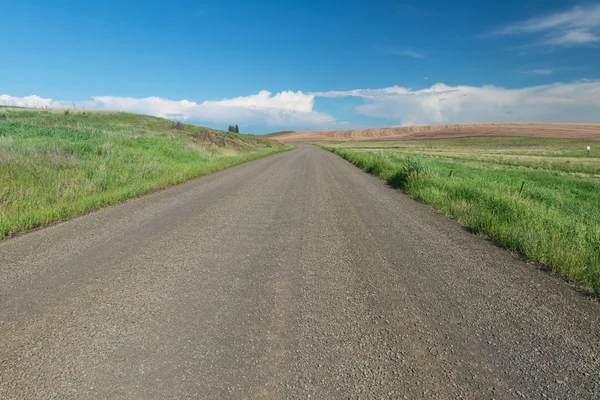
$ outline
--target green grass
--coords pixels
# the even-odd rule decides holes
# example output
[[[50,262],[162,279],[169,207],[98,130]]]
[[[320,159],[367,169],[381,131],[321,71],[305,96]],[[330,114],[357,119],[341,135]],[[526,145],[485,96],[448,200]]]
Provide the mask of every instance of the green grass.
[[[359,142],[323,146],[368,172],[373,173],[417,199],[432,206],[442,213],[453,217],[478,233],[486,235],[508,249],[548,266],[551,270],[600,294],[600,181],[598,177],[600,159],[596,153],[588,158],[581,151],[588,144],[583,142],[537,139],[499,139],[459,139],[450,141],[398,142],[391,143]],[[527,159],[511,158],[515,155],[527,155],[544,158],[533,163]],[[566,153],[572,160],[567,164],[560,160]],[[522,194],[519,188],[525,182]]]
[[[179,130],[173,128],[173,122],[160,118],[120,112],[45,111],[8,108],[0,108],[0,239],[13,235],[20,231],[52,223],[161,188],[247,161],[292,148],[275,141],[249,135],[234,134],[186,124]]]
[[[269,137],[284,134],[291,133],[295,131],[277,131],[279,132],[274,132],[263,135],[261,136],[265,137]]]

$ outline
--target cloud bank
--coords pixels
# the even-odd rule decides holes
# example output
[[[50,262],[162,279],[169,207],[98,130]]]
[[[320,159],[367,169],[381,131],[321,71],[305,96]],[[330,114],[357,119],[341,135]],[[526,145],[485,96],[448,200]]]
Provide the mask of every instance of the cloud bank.
[[[600,81],[583,81],[567,84],[560,83],[528,87],[519,89],[509,89],[493,86],[449,86],[440,82],[422,90],[414,90],[397,86],[379,89],[359,89],[347,91],[314,92],[310,93],[316,97],[338,98],[349,97],[360,97],[365,103],[355,107],[356,111],[362,115],[390,120],[394,124],[409,126],[453,123],[484,122],[533,121],[542,122],[600,122]]]
[[[274,95],[266,90],[254,95],[198,103],[187,100],[176,101],[155,97],[139,98],[104,96],[97,96],[85,101],[58,101],[33,95],[24,97],[0,96],[0,105],[43,108],[77,108],[126,111],[147,114],[177,120],[186,120],[199,123],[209,123],[222,126],[234,123],[247,126],[298,129],[321,129],[350,128],[364,125],[365,117],[374,117],[382,120],[379,125],[425,125],[454,123],[528,121],[545,122],[600,122],[600,81],[581,81],[570,83],[559,83],[511,89],[491,85],[483,86],[450,86],[443,83],[437,83],[428,88],[417,90],[399,86],[376,89],[362,89],[306,93],[300,92],[284,91]],[[319,98],[343,99],[351,97],[361,99],[363,103],[353,108],[356,114],[349,124],[337,121],[334,116],[314,109]],[[541,70],[534,73],[544,74],[548,71]]]
[[[77,108],[124,111],[140,113],[172,119],[225,124],[237,123],[247,125],[263,125],[275,127],[304,126],[324,126],[332,123],[336,120],[328,114],[314,111],[314,96],[301,92],[284,91],[274,95],[270,92],[263,90],[257,94],[216,101],[206,101],[199,103],[187,100],[176,101],[157,97],[138,98],[106,96],[96,96],[89,100],[72,102],[68,101],[55,100],[34,95],[23,97],[14,97],[7,95],[0,95],[0,105],[9,105],[23,107],[48,108]]]

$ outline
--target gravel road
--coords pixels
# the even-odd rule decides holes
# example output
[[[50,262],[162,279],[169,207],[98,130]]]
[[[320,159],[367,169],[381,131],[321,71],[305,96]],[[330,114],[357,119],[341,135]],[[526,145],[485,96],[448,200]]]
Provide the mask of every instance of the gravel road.
[[[75,399],[318,398],[500,399],[509,398],[600,399],[600,304],[570,285],[528,264],[354,167],[337,156],[312,146],[300,144],[296,150],[244,164],[66,222],[0,242],[0,399]]]

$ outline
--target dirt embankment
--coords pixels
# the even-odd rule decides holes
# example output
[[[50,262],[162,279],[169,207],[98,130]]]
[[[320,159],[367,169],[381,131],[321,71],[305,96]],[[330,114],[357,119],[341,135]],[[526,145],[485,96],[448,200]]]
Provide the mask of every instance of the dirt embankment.
[[[391,141],[400,140],[451,139],[465,137],[529,137],[573,139],[600,141],[600,124],[552,123],[477,123],[475,124],[460,124],[385,128],[377,128],[350,130],[325,130],[299,131],[277,135],[270,138],[286,142],[352,141],[371,140]]]

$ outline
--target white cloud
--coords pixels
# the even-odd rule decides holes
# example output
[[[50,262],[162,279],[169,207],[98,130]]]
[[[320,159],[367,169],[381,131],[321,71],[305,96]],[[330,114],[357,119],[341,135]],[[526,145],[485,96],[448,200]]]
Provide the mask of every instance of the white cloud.
[[[600,41],[600,4],[580,6],[575,7],[569,10],[534,17],[529,19],[505,26],[494,31],[493,34],[499,36],[525,34],[542,34],[541,39],[537,40],[535,45],[573,46],[594,44]]]
[[[585,67],[557,67],[555,68],[548,68],[534,69],[522,71],[521,73],[525,74],[540,75],[551,75],[557,72],[562,71],[575,71],[585,69]]]
[[[46,99],[36,95],[27,96],[19,98],[4,94],[0,96],[0,105],[5,105],[19,107],[27,107],[42,108],[53,107],[56,102],[51,99]]]
[[[381,96],[401,94],[406,94],[410,93],[410,89],[407,89],[403,87],[395,86],[379,89],[358,89],[346,91],[313,92],[308,94],[314,95],[316,97],[336,98],[351,97],[362,97],[371,99],[377,96]]]
[[[577,45],[581,45],[590,43],[594,43],[600,41],[600,37],[595,34],[585,30],[568,30],[570,31],[563,32],[556,36],[548,39],[549,44],[570,46]]]
[[[380,52],[394,55],[398,55],[410,57],[415,58],[425,58],[425,54],[409,49],[401,49],[388,46],[378,45],[373,45],[376,50]]]
[[[550,75],[557,71],[557,69],[532,69],[534,70],[525,71],[523,72],[527,74],[540,75]]]
[[[6,95],[0,95],[0,105],[10,105],[23,107],[50,108],[70,107],[127,111],[180,120],[187,120],[222,124],[229,123],[236,123],[248,125],[264,125],[281,127],[292,126],[322,126],[334,123],[335,119],[330,115],[313,110],[314,104],[314,95],[301,92],[284,91],[274,95],[267,91],[262,91],[258,94],[216,101],[205,101],[201,103],[185,100],[177,101],[156,97],[140,98],[105,96],[96,96],[89,100],[75,102],[57,101],[37,96],[13,97]]]
[[[292,110],[304,112],[312,112],[314,101],[314,96],[308,95],[301,92],[284,91],[272,96],[270,92],[263,90],[257,94],[245,97],[239,97],[231,99],[227,99],[213,103],[225,106],[254,107],[258,107],[289,110]],[[204,102],[203,104],[212,103],[210,102]]]
[[[255,95],[198,103],[186,100],[176,101],[157,97],[137,98],[102,96],[93,97],[89,100],[76,102],[56,101],[38,96],[16,97],[0,95],[0,104],[27,107],[70,107],[130,111],[169,118],[224,126],[232,123],[254,126],[331,129],[341,127],[358,126],[361,122],[359,117],[351,123],[337,122],[333,116],[314,110],[314,102],[320,97],[338,99],[353,97],[363,99],[363,104],[355,107],[356,114],[383,119],[381,125],[421,125],[455,123],[506,121],[573,122],[600,122],[600,81],[579,81],[570,83],[559,83],[511,89],[494,86],[451,86],[440,83],[418,90],[397,86],[375,89],[362,89],[308,93],[286,91],[273,95],[265,90]],[[555,70],[534,70],[538,75],[551,73]]]
[[[414,58],[424,58],[424,55],[421,53],[409,50],[405,50],[399,51],[395,50],[391,52],[394,54],[401,55],[402,55]]]
[[[356,107],[356,111],[362,115],[390,120],[403,125],[421,125],[476,122],[530,121],[549,122],[600,122],[600,81],[583,81],[566,84],[560,83],[515,89],[509,89],[493,86],[450,86],[440,83],[421,90],[413,90],[396,86],[380,89],[360,89],[348,91],[320,92],[310,93],[317,97],[341,98],[346,97],[361,97],[366,103]]]

